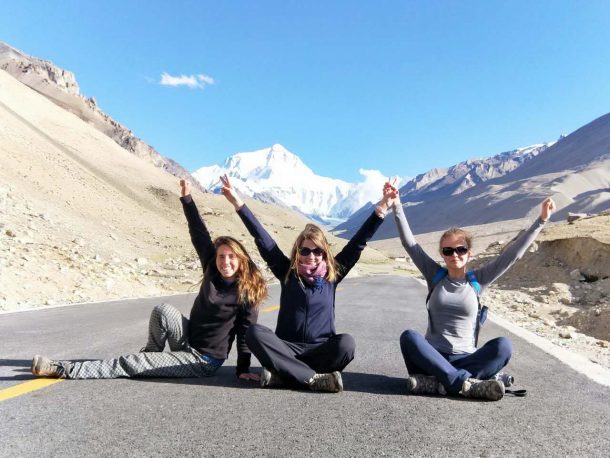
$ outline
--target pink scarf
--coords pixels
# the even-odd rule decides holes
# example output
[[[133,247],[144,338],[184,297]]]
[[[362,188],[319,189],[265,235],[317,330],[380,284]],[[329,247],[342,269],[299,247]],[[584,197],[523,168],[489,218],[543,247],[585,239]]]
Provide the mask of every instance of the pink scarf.
[[[325,276],[327,272],[327,265],[326,261],[322,260],[318,265],[314,267],[300,263],[298,263],[298,274],[309,284],[313,286],[317,287],[321,286],[322,280]]]

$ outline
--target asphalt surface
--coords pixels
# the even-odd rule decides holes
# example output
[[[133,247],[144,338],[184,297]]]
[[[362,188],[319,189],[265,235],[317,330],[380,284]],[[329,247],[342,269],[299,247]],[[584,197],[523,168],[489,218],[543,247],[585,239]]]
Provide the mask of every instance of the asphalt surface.
[[[517,387],[529,390],[526,398],[506,397],[497,403],[436,396],[408,396],[405,389],[405,371],[397,339],[406,328],[425,329],[424,288],[413,279],[380,276],[345,280],[338,289],[336,310],[338,331],[351,333],[357,341],[357,356],[343,373],[345,392],[336,395],[284,389],[262,389],[251,382],[239,381],[235,376],[235,351],[213,379],[68,380],[0,402],[0,456],[384,456],[610,456],[610,389],[592,381],[527,342],[488,322],[481,332],[482,341],[501,335],[513,338],[515,353],[507,370],[516,377]],[[158,302],[170,302],[187,315],[194,296],[183,296],[81,305],[0,315],[0,390],[32,380],[29,368],[32,356],[38,352],[56,359],[89,359],[106,358],[140,350],[145,342],[149,311]],[[261,313],[259,323],[274,327],[278,310]],[[278,304],[279,288],[273,285],[266,307]]]

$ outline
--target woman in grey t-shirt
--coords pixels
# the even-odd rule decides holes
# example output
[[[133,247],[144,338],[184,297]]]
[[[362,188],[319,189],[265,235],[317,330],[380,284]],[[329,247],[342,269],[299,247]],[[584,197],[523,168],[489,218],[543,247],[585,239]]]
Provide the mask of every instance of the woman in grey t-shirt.
[[[477,350],[476,345],[479,317],[479,295],[525,253],[530,244],[534,241],[555,208],[554,201],[550,197],[543,201],[540,215],[528,230],[523,233],[501,254],[491,262],[471,272],[466,268],[471,255],[471,236],[465,230],[454,228],[447,231],[440,238],[439,251],[446,265],[445,269],[425,253],[416,241],[409,227],[396,188],[386,182],[386,191],[393,191],[395,219],[403,246],[426,280],[430,292],[427,304],[429,315],[427,332],[425,336],[414,330],[406,330],[400,337],[401,350],[409,373],[408,387],[411,394],[448,394],[493,400],[500,400],[505,392],[504,384],[493,377],[509,362],[512,351],[512,343],[507,338],[499,337],[489,341]]]

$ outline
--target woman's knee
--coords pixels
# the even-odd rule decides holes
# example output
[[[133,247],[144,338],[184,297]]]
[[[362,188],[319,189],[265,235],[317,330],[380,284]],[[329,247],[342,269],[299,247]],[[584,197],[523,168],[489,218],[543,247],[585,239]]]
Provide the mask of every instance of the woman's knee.
[[[340,352],[348,354],[352,356],[352,358],[355,353],[355,349],[356,345],[355,339],[349,334],[340,334],[336,336],[337,340],[337,347]]]
[[[495,351],[497,355],[509,359],[512,355],[513,347],[512,343],[508,338],[504,337],[499,337],[490,341],[489,343],[492,344]]]
[[[161,303],[163,304],[158,304],[153,307],[152,315],[162,316],[167,317],[173,317],[177,315],[181,315],[181,313],[173,306],[167,303]]]
[[[401,347],[413,345],[423,339],[423,336],[417,331],[410,329],[403,332],[400,337],[400,343]]]

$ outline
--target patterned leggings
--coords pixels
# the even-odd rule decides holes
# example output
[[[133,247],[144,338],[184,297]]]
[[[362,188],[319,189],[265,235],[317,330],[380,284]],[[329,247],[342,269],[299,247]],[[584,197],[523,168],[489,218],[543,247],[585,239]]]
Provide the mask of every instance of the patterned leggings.
[[[204,377],[211,376],[222,364],[223,360],[209,360],[188,345],[188,319],[181,314],[176,308],[168,304],[162,304],[154,307],[149,322],[148,342],[140,353],[121,356],[113,359],[78,362],[62,361],[61,365],[66,369],[66,379],[97,379],[127,377],[183,378]],[[170,352],[163,352],[166,341],[169,346]]]

